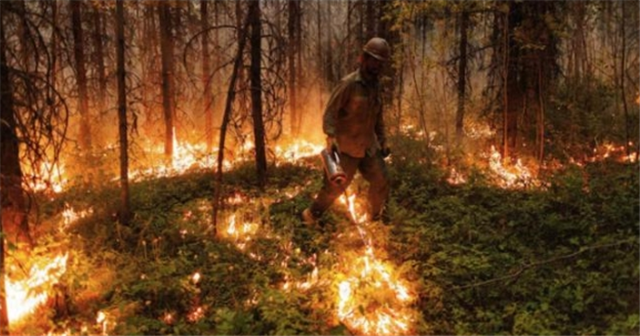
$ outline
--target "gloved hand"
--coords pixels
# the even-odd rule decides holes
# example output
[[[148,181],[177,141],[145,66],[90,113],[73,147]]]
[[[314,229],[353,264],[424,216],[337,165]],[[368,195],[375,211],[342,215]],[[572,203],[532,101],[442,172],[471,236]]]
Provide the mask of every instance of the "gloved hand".
[[[327,139],[327,149],[330,153],[333,152],[340,152],[339,149],[339,147],[336,138],[332,136],[328,136]]]

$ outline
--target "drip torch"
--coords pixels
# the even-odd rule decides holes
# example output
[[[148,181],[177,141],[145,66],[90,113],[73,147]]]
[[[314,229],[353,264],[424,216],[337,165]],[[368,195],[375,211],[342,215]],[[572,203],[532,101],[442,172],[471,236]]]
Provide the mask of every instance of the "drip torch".
[[[341,185],[346,181],[347,177],[344,171],[341,166],[339,157],[338,152],[334,149],[329,150],[325,148],[321,152],[321,156],[325,172],[330,182],[334,184]]]

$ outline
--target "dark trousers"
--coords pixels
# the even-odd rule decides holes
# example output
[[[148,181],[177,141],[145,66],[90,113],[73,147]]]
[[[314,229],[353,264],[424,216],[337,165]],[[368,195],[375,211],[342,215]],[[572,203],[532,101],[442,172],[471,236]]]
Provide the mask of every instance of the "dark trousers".
[[[370,214],[373,216],[380,215],[389,193],[388,175],[385,164],[380,152],[376,152],[372,157],[368,153],[362,158],[355,158],[343,153],[339,153],[340,163],[347,177],[346,181],[341,185],[336,185],[330,182],[325,174],[322,188],[311,206],[311,210],[314,216],[318,217],[332,205],[336,198],[340,197],[352,181],[356,171],[359,171],[362,175],[369,183],[368,202],[369,200]]]

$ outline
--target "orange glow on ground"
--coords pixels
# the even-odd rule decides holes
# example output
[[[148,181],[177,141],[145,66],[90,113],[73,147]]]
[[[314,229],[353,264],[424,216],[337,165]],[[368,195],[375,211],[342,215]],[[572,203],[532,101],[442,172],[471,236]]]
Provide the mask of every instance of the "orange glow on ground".
[[[48,299],[49,293],[42,290],[44,286],[55,284],[66,270],[68,255],[67,254],[56,257],[43,267],[33,266],[30,271],[27,279],[17,280],[5,279],[7,298],[8,315],[10,324],[14,323],[19,321],[27,315],[33,313],[36,308]]]
[[[401,335],[411,333],[411,329],[417,313],[411,306],[415,299],[416,295],[408,282],[402,279],[395,266],[376,257],[370,238],[365,237],[366,233],[362,227],[367,221],[367,215],[361,210],[365,207],[357,201],[357,194],[348,192],[348,196],[343,195],[340,199],[347,206],[351,217],[365,245],[364,254],[344,261],[346,272],[338,274],[337,279],[341,279],[338,284],[338,295],[336,299],[337,311],[337,316],[350,330],[359,334],[372,335]]]

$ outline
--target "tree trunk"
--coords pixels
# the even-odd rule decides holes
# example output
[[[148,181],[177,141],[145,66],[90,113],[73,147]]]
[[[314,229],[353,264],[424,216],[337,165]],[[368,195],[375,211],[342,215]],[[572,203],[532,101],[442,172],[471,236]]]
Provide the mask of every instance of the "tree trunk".
[[[22,197],[22,193],[19,189],[17,195],[10,195],[8,190],[15,190],[14,180],[17,178],[10,175],[16,175],[19,182],[21,179],[21,172],[19,164],[18,151],[19,149],[15,132],[15,122],[13,114],[13,94],[5,57],[6,48],[4,27],[6,8],[5,10],[6,2],[0,2],[0,79],[1,83],[7,83],[0,86],[0,156],[2,164],[0,167],[0,203],[1,207],[0,226],[0,248],[0,334],[5,335],[9,335],[9,326],[6,295],[5,280],[6,279],[4,257],[4,227],[8,220],[13,220],[17,219],[19,224],[21,222],[20,218],[14,218],[14,213],[21,213],[14,210],[15,205],[11,203],[9,198]],[[6,226],[16,226],[13,222]]]
[[[125,225],[128,224],[130,217],[129,184],[128,175],[128,150],[127,127],[126,89],[125,78],[125,47],[124,24],[124,17],[123,0],[116,1],[116,27],[117,49],[117,80],[118,102],[119,137],[120,147],[120,179],[121,195],[120,222]]]
[[[325,50],[327,50],[325,67],[326,73],[326,78],[329,83],[332,87],[336,81],[336,77],[333,68],[332,30],[330,24],[328,26],[329,28],[327,34],[327,42]],[[329,23],[332,16],[331,7],[332,3],[331,1],[326,1],[327,11],[327,20]]]
[[[201,13],[201,28],[204,32],[201,39],[202,57],[202,74],[201,79],[203,87],[203,110],[205,121],[205,131],[207,148],[207,152],[211,152],[213,145],[213,117],[212,106],[213,102],[211,77],[211,67],[209,55],[208,10],[208,0],[201,0],[201,4],[200,9]]]
[[[104,50],[102,38],[103,38],[103,27],[102,23],[103,21],[101,11],[99,8],[95,7],[93,10],[94,35],[93,33],[95,48],[95,62],[97,67],[98,79],[97,106],[97,111],[101,116],[104,112],[104,110],[107,91],[107,81],[106,70],[104,60]]]
[[[537,131],[535,127],[543,108],[540,89],[544,88],[548,90],[553,87],[556,76],[556,62],[558,54],[553,30],[543,18],[554,15],[557,3],[551,2],[538,2],[531,1],[527,2],[509,2],[508,26],[505,30],[505,37],[508,47],[506,67],[506,77],[505,90],[506,94],[505,129],[506,137],[504,158],[515,155],[509,155],[509,151],[515,153],[526,148],[531,156],[538,152],[536,146],[525,148],[526,144],[532,142]]]
[[[626,154],[627,156],[631,154],[630,136],[630,117],[627,103],[625,85],[625,80],[627,68],[626,61],[627,45],[625,27],[625,3],[624,0],[621,4],[621,15],[620,24],[621,44],[620,74],[620,79],[619,81],[625,121],[625,142]]]
[[[249,7],[249,19],[251,23],[251,66],[250,64],[251,82],[252,116],[253,120],[256,165],[258,181],[258,185],[261,190],[265,190],[267,166],[265,147],[265,135],[262,111],[262,104],[261,95],[262,91],[261,74],[261,42],[260,1],[251,1]]]
[[[79,1],[70,1],[70,5],[72,14],[72,30],[74,42],[74,54],[78,95],[78,111],[80,115],[79,142],[82,150],[87,151],[91,151],[91,130],[90,125],[87,86],[86,70],[82,24],[81,11],[80,5],[83,3]]]
[[[172,27],[169,4],[165,2],[159,2],[159,21],[161,33],[160,36],[161,51],[162,69],[162,89],[163,107],[165,126],[165,133],[164,150],[165,160],[169,163],[173,157],[174,119],[174,87],[173,82],[174,78],[174,65]]]
[[[377,35],[375,30],[376,24],[376,7],[379,2],[377,1],[366,1],[366,24],[365,37],[363,41],[364,42]]]
[[[242,63],[244,50],[246,43],[246,34],[249,24],[249,18],[248,15],[246,21],[239,31],[238,50],[235,58],[227,93],[227,98],[220,130],[219,148],[217,160],[216,180],[216,184],[214,192],[213,217],[213,226],[214,234],[217,234],[217,215],[220,203],[223,172],[224,151],[225,149],[226,131],[231,117],[232,107],[235,99],[236,89],[235,89],[237,80],[240,76],[240,70]]]
[[[456,141],[458,145],[461,144],[463,136],[463,125],[465,110],[466,89],[467,61],[467,48],[468,40],[467,35],[468,31],[469,13],[463,9],[459,16],[460,22],[459,29],[460,29],[459,52],[457,92],[458,90],[458,102],[456,116]]]
[[[31,244],[30,232],[27,217],[28,208],[22,184],[23,175],[20,164],[19,151],[19,141],[18,137],[12,84],[6,57],[6,38],[4,28],[8,3],[0,1],[0,81],[1,85],[0,90],[0,160],[0,199],[3,231],[8,240],[15,243],[20,242]]]
[[[297,100],[296,65],[296,37],[297,29],[296,21],[299,15],[299,2],[296,0],[288,0],[288,37],[289,37],[287,54],[288,58],[288,66],[289,70],[287,87],[289,91],[289,100],[290,122],[291,133],[294,138],[298,136],[299,129],[297,129],[299,114]]]
[[[5,258],[4,259],[5,252],[4,239],[0,239],[0,335],[10,335],[8,315],[6,293],[7,293],[5,283],[6,285]],[[0,215],[0,235],[2,238],[4,233],[2,227],[3,223]]]

